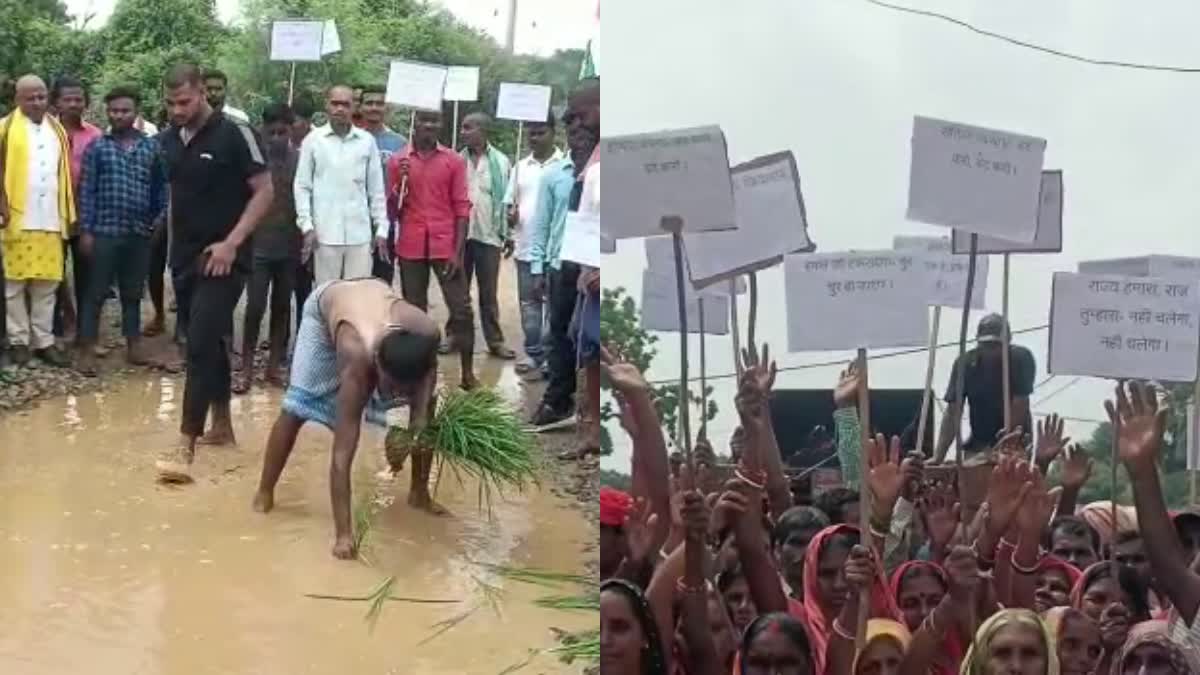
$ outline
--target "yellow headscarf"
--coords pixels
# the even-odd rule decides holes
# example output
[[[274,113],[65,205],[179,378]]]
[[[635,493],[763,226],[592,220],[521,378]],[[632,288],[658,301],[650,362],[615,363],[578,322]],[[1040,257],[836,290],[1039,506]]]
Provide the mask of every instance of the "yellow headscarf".
[[[866,637],[864,649],[855,655],[852,672],[857,672],[859,658],[875,640],[890,639],[896,642],[900,646],[902,654],[907,653],[912,637],[907,627],[902,623],[888,619],[870,619],[867,624]]]
[[[17,109],[0,121],[0,142],[4,149],[4,188],[8,203],[11,221],[7,225],[8,232],[13,233],[22,231],[28,188],[29,136],[27,124],[14,124],[18,121],[29,121],[21,110]],[[70,151],[65,129],[51,115],[45,115],[42,123],[47,124],[60,143],[58,175],[58,196],[61,234],[65,240],[72,234],[69,230],[77,220],[70,169]]]
[[[1060,670],[1056,647],[1056,641],[1041,618],[1032,610],[1017,608],[1009,608],[995,613],[980,626],[971,645],[968,650],[961,666],[960,675],[985,675],[985,669],[990,656],[991,641],[1000,629],[1014,625],[1024,626],[1035,630],[1043,637],[1047,661],[1045,675],[1059,675]]]

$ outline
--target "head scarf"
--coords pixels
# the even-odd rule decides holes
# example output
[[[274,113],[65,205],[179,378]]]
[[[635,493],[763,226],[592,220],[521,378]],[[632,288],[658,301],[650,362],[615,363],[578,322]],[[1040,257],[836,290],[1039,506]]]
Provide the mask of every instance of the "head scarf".
[[[1174,675],[1188,675],[1200,672],[1200,659],[1194,650],[1172,640],[1167,621],[1153,620],[1136,624],[1131,628],[1127,638],[1112,662],[1112,675],[1123,675],[1125,662],[1135,649],[1141,646],[1150,644],[1157,645],[1168,653]]]
[[[944,635],[940,655],[945,663],[954,665],[936,664],[931,665],[930,672],[934,675],[954,675],[963,658],[964,650],[961,637],[957,630],[947,630]],[[948,575],[942,567],[929,561],[913,560],[902,564],[892,574],[889,585],[890,593],[898,607],[900,600],[900,596],[903,580],[909,571],[918,568],[928,569],[938,577],[948,592],[949,586]]]
[[[903,622],[886,619],[870,619],[867,624],[866,637],[863,650],[856,653],[851,671],[853,673],[857,672],[859,658],[875,640],[891,639],[898,643],[902,654],[906,654],[913,637]]]
[[[638,586],[623,580],[612,578],[601,583],[600,592],[611,591],[619,593],[628,600],[645,636],[647,644],[643,649],[642,657],[643,673],[630,675],[667,675],[667,668],[654,614],[643,592]]]
[[[601,487],[599,494],[600,512],[599,517],[601,526],[622,527],[632,506],[632,498],[627,493],[608,487]]]
[[[1070,597],[1072,607],[1078,609],[1082,609],[1083,598],[1086,591],[1087,587],[1091,585],[1099,574],[1105,571],[1104,567],[1112,567],[1111,561],[1101,561],[1091,565],[1079,575],[1073,586]]]
[[[842,524],[825,528],[815,536],[806,551],[803,576],[804,604],[806,626],[812,648],[815,671],[818,675],[825,675],[825,654],[835,617],[830,609],[822,606],[819,598],[818,581],[820,555],[832,537],[842,534],[859,534],[858,528]],[[872,613],[902,622],[902,616],[896,606],[894,598],[888,591],[883,568],[877,565],[875,579],[872,585],[871,598]],[[854,627],[844,627],[850,631]]]
[[[1100,537],[1102,545],[1110,545],[1116,532],[1125,531],[1138,531],[1137,515],[1134,507],[1117,506],[1117,523],[1112,523],[1112,506],[1110,501],[1097,501],[1084,506],[1077,514],[1096,530]]]
[[[1076,590],[1078,589],[1080,602],[1084,590],[1080,585],[1084,573],[1075,566],[1066,561],[1054,556],[1046,555],[1039,560],[1037,566],[1037,573],[1039,577],[1044,572],[1054,570],[1061,571],[1067,578],[1068,585],[1070,589],[1070,598],[1071,606],[1078,607],[1076,600]]]
[[[1021,625],[1036,629],[1042,638],[1046,654],[1046,668],[1045,675],[1059,675],[1059,665],[1054,637],[1050,633],[1045,623],[1031,610],[1019,608],[1009,608],[995,613],[980,626],[961,666],[960,675],[985,675],[988,661],[991,655],[991,642],[1000,629],[1014,625]]]
[[[1111,561],[1105,560],[1093,564],[1084,571],[1075,585],[1071,593],[1071,606],[1079,609],[1083,609],[1083,601],[1087,588],[1091,586],[1101,574],[1108,574],[1121,591],[1130,597],[1132,605],[1127,608],[1134,614],[1138,611],[1150,612],[1149,601],[1149,589],[1139,583],[1139,588],[1130,588],[1125,584],[1134,581],[1131,577],[1135,576],[1129,571],[1122,572],[1113,569],[1115,564]],[[1122,582],[1121,574],[1127,575],[1125,583]],[[1138,593],[1143,594],[1139,601]]]

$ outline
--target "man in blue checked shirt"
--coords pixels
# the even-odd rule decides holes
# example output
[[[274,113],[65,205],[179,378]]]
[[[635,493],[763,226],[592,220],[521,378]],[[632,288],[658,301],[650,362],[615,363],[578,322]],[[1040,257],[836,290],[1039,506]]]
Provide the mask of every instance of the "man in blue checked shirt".
[[[127,342],[127,361],[133,365],[147,365],[148,361],[141,349],[140,302],[149,264],[151,234],[165,222],[168,192],[166,170],[158,141],[135,128],[140,102],[138,91],[118,86],[105,97],[110,130],[91,145],[84,155],[79,197],[82,253],[90,259],[91,277],[87,285],[78,331],[79,371],[88,376],[96,376],[95,347],[98,336],[100,312],[108,290],[116,279],[122,310],[122,332]]]

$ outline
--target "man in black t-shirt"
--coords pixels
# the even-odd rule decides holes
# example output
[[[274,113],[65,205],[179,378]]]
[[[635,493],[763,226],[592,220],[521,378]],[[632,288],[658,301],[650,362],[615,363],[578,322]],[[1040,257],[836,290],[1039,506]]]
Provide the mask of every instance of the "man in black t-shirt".
[[[260,139],[249,126],[215,112],[206,100],[202,71],[192,64],[173,67],[165,81],[172,128],[161,136],[167,163],[171,196],[170,214],[172,237],[170,263],[173,270],[179,317],[187,326],[186,375],[179,446],[160,457],[156,465],[162,481],[188,482],[197,439],[202,436],[207,413],[212,409],[212,429],[202,442],[206,444],[230,444],[235,441],[230,417],[231,373],[227,341],[232,332],[233,312],[252,266],[251,232],[272,206],[273,186]]]
[[[1008,327],[1000,314],[990,314],[980,321],[977,332],[978,346],[968,351],[955,362],[945,396],[947,408],[941,424],[935,458],[937,462],[943,461],[961,426],[962,412],[957,403],[958,371],[965,364],[964,382],[965,400],[969,405],[971,436],[963,445],[965,453],[975,453],[991,447],[1004,427],[1003,376],[1003,336]],[[1032,353],[1024,347],[1010,344],[1010,370],[1009,375],[1013,425],[1021,427],[1027,434],[1033,430],[1028,397],[1032,391],[1036,370],[1036,362]]]

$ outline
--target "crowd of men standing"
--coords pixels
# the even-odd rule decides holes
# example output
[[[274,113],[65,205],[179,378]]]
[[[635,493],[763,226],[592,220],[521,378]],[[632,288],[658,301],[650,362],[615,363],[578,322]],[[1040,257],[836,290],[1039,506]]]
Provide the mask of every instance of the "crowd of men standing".
[[[528,153],[513,162],[488,140],[493,121],[483,112],[468,114],[461,123],[462,152],[438,142],[447,130],[439,112],[416,112],[411,121],[411,139],[389,128],[384,88],[337,85],[327,90],[324,125],[312,126],[312,114],[279,102],[266,106],[256,124],[226,101],[227,76],[188,65],[174,67],[164,80],[165,106],[159,129],[141,117],[143,98],[135,88],[117,87],[104,95],[107,130],[85,121],[90,93],[81,81],[61,77],[50,86],[32,74],[17,81],[15,109],[0,121],[0,281],[6,305],[0,317],[0,367],[22,367],[36,359],[51,367],[73,367],[94,377],[103,350],[98,343],[101,308],[116,290],[128,363],[175,369],[187,365],[182,431],[185,441],[232,442],[229,400],[252,387],[260,323],[270,310],[266,382],[285,385],[292,301],[300,308],[315,282],[375,276],[399,287],[408,302],[427,311],[431,276],[440,286],[449,316],[441,351],[460,355],[462,388],[476,388],[474,296],[489,357],[507,360],[519,358],[506,344],[499,315],[499,276],[507,260],[515,258],[524,348],[516,369],[527,381],[548,380],[546,395],[532,422],[542,428],[571,422],[579,374],[598,357],[589,345],[598,343],[599,273],[559,259],[568,212],[599,210],[599,81],[584,81],[572,95],[563,118],[527,125]],[[184,362],[151,362],[142,339],[166,331],[164,277],[169,265],[176,304],[175,336]],[[598,379],[584,376],[579,448],[572,455],[598,451]],[[239,369],[233,361],[233,312],[245,292],[246,308]],[[142,327],[141,300],[147,286],[155,315]],[[566,129],[566,152],[558,148],[560,121]],[[74,332],[74,354],[61,348]]]

